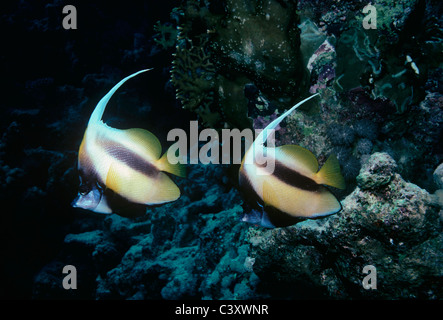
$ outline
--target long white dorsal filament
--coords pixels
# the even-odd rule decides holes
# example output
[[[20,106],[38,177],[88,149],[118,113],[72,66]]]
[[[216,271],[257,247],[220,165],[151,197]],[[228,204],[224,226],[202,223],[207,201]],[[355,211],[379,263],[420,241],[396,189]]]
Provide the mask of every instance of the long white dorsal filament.
[[[278,126],[280,122],[301,105],[311,99],[320,94],[318,93],[315,94],[301,101],[295,105],[276,119],[271,122],[257,137],[254,142],[254,146],[263,145],[272,133],[272,129],[273,131]]]
[[[101,120],[107,104],[112,96],[120,87],[122,85],[129,79],[136,76],[141,73],[148,71],[153,69],[144,69],[128,76],[115,85],[103,98],[99,101],[90,118],[88,124],[89,125],[100,122]]]

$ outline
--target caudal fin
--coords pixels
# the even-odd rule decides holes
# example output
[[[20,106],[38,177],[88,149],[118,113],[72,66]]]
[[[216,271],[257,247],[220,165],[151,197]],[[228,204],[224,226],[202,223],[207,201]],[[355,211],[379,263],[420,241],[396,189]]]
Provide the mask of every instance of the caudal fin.
[[[168,152],[165,152],[161,158],[157,161],[158,168],[162,171],[163,171],[176,175],[180,177],[186,177],[186,167],[182,164],[178,163],[174,164],[170,163],[167,156]]]
[[[327,160],[319,172],[316,173],[315,178],[316,182],[320,184],[324,184],[341,189],[345,189],[345,182],[343,177],[340,171],[340,165],[336,156],[333,153]]]

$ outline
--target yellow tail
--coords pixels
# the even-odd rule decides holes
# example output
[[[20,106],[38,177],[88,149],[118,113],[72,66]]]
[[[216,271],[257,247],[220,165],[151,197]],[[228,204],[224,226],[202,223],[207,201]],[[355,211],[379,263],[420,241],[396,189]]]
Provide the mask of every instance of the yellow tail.
[[[167,156],[168,152],[165,152],[161,158],[157,161],[158,169],[178,176],[181,177],[186,177],[186,167],[182,164],[179,163],[175,164],[171,164],[169,161]]]
[[[319,172],[316,173],[315,178],[316,182],[320,184],[324,184],[341,189],[345,189],[345,182],[343,177],[340,171],[340,165],[336,156],[333,153],[327,160]]]

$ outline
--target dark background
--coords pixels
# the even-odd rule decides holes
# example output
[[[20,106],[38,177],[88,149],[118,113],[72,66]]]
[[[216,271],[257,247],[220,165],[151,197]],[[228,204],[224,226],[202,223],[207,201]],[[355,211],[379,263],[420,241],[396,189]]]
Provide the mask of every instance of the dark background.
[[[73,229],[82,213],[74,212],[70,204],[77,194],[78,180],[76,169],[77,151],[90,115],[97,102],[111,87],[125,76],[145,68],[155,68],[150,72],[133,79],[123,86],[109,104],[105,117],[114,127],[146,127],[159,137],[172,128],[186,123],[190,115],[181,110],[175,99],[175,91],[169,83],[172,50],[164,50],[153,41],[156,33],[153,27],[157,21],[174,23],[169,14],[179,1],[50,1],[9,1],[1,4],[0,27],[2,46],[0,53],[1,79],[0,126],[0,202],[2,206],[0,222],[1,263],[0,295],[1,299],[31,298],[33,276],[58,253],[66,234]],[[65,30],[62,25],[64,5],[77,7],[77,30]]]

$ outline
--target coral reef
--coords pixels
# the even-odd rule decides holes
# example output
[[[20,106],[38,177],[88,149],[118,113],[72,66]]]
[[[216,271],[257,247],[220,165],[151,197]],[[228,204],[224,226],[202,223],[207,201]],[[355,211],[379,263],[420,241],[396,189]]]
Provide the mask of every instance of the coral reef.
[[[410,110],[411,106],[421,101],[424,97],[425,93],[423,89],[427,71],[439,67],[439,63],[424,64],[423,56],[435,57],[437,61],[441,61],[441,41],[443,34],[441,28],[434,22],[434,17],[425,13],[435,5],[430,2],[404,0],[392,4],[385,1],[375,1],[373,4],[377,11],[377,27],[373,30],[365,30],[362,26],[363,15],[357,11],[354,19],[350,20],[346,27],[337,39],[336,47],[337,53],[337,88],[348,90],[354,87],[361,86],[375,98],[387,99],[395,106],[397,114],[402,114]],[[421,27],[416,29],[417,24]]]
[[[350,195],[343,200],[343,211],[338,214],[322,220],[308,220],[289,228],[266,231],[256,229],[249,233],[249,241],[253,244],[254,271],[262,281],[261,285],[267,289],[280,288],[273,293],[280,297],[305,298],[311,295],[338,298],[387,298],[391,299],[410,298],[437,298],[442,296],[442,269],[441,269],[443,238],[441,234],[442,226],[438,213],[439,208],[434,197],[424,190],[413,184],[404,181],[396,171],[396,162],[387,153],[374,153],[363,166],[357,179],[359,185]],[[377,290],[365,290],[361,284],[365,275],[362,268],[366,265],[374,265],[377,271]],[[283,285],[286,291],[279,291]]]
[[[163,50],[166,50],[175,46],[178,33],[177,29],[173,24],[169,23],[162,24],[158,20],[157,23],[154,27],[154,29],[157,33],[154,37],[154,41],[160,46],[161,46]]]
[[[443,163],[436,168],[433,174],[434,181],[438,189],[443,189]]]
[[[300,43],[294,4],[290,1],[244,2],[226,1],[223,7],[201,1],[190,0],[184,2],[181,7],[182,12],[179,37],[172,74],[172,79],[177,91],[177,96],[185,108],[196,112],[205,125],[218,128],[233,127],[241,129],[251,126],[251,121],[248,117],[248,102],[245,96],[245,85],[253,83],[270,101],[286,109],[304,90],[307,79],[299,48]]]
[[[219,182],[224,173],[222,167],[195,166],[189,176],[189,180],[181,183],[180,187],[188,193],[176,202],[162,206],[148,209],[146,215],[136,218],[125,218],[114,214],[102,219],[98,226],[88,225],[79,228],[75,234],[68,234],[64,240],[63,250],[53,263],[46,266],[36,277],[33,294],[35,298],[43,298],[51,296],[56,291],[60,294],[60,298],[69,298],[72,294],[61,287],[61,280],[64,276],[56,266],[65,265],[69,263],[89,270],[82,280],[88,283],[78,283],[84,290],[78,290],[76,298],[114,299],[120,298],[131,299],[241,299],[257,297],[254,291],[259,278],[252,272],[249,245],[245,239],[248,225],[239,222],[243,211],[238,193],[230,187]],[[58,282],[58,286],[54,289],[54,282]]]
[[[362,29],[364,0],[300,0],[239,1],[185,0],[177,7],[176,1],[120,3],[81,4],[78,31],[62,29],[64,0],[46,3],[26,1],[5,3],[0,20],[4,43],[15,43],[2,49],[3,90],[7,93],[0,103],[0,200],[7,210],[1,215],[0,231],[2,256],[0,294],[2,298],[67,299],[260,299],[264,298],[401,299],[442,299],[443,147],[441,142],[443,123],[442,2],[431,0],[372,1],[378,12],[377,30]],[[137,217],[101,216],[70,207],[78,186],[77,151],[92,108],[116,80],[138,69],[154,67],[149,76],[133,81],[111,99],[105,122],[119,128],[142,127],[158,135],[166,148],[165,134],[172,128],[187,128],[196,115],[203,126],[217,128],[263,128],[304,96],[317,92],[321,95],[292,114],[278,127],[277,144],[298,144],[313,152],[321,165],[331,153],[336,153],[346,180],[346,191],[333,190],[344,207],[340,213],[322,219],[306,220],[288,228],[265,229],[239,221],[247,208],[236,188],[238,167],[190,165],[188,178],[177,181],[183,195],[177,202],[150,208]],[[78,290],[63,290],[63,266],[70,264],[78,269]],[[373,265],[377,272],[377,290],[364,290],[362,282],[366,265]]]
[[[435,190],[431,176],[434,169],[441,161],[443,152],[439,146],[443,105],[441,99],[439,73],[442,59],[441,50],[443,22],[429,12],[441,10],[434,2],[416,1],[399,1],[392,5],[385,1],[377,1],[373,4],[378,12],[377,30],[365,30],[362,25],[363,16],[362,9],[367,3],[360,1],[347,1],[337,4],[331,1],[324,11],[326,3],[299,1],[298,8],[302,22],[299,26],[301,31],[301,49],[310,74],[310,93],[321,92],[321,100],[317,108],[309,107],[301,109],[299,113],[288,120],[285,129],[287,135],[294,137],[292,143],[300,144],[314,152],[320,159],[333,152],[338,155],[348,187],[343,196],[352,191],[355,186],[355,179],[362,163],[372,151],[387,151],[399,165],[399,173],[405,178],[430,191]],[[434,57],[432,63],[420,62],[423,56]],[[412,26],[420,22],[420,26],[428,26],[429,30],[416,29]]]
[[[210,55],[204,45],[208,40],[200,36],[196,43],[190,39],[180,39],[175,52],[171,77],[172,82],[176,88],[176,96],[181,102],[186,109],[197,112],[204,125],[211,127],[216,126],[221,119],[221,115],[214,110],[216,101],[214,88],[216,75],[216,70],[214,65],[210,58]]]
[[[66,235],[61,253],[37,275],[34,285],[34,298],[46,298],[58,292],[60,298],[131,299],[192,299],[309,298],[419,298],[434,299],[440,297],[443,277],[441,266],[443,239],[438,200],[423,189],[405,181],[398,175],[396,162],[387,153],[374,153],[365,162],[357,178],[358,186],[343,202],[343,211],[325,219],[307,220],[289,228],[263,229],[239,222],[243,209],[237,191],[218,181],[224,173],[222,168],[199,166],[193,168],[190,178],[196,180],[199,186],[177,202],[148,210],[146,215],[133,219],[110,215],[97,224],[79,226],[78,233]],[[60,267],[71,262],[81,269],[83,282],[75,294],[62,289]],[[377,290],[365,290],[362,285],[363,269],[367,265],[375,266],[377,273]],[[181,187],[189,191],[191,182],[182,182]]]

